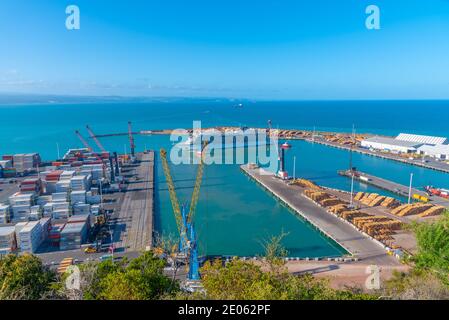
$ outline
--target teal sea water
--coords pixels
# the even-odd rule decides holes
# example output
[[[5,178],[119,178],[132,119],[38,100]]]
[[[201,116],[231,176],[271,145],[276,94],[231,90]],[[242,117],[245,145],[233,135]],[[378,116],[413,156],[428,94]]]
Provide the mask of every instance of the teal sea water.
[[[358,132],[363,132],[395,135],[401,132],[435,135],[449,137],[449,101],[315,102],[245,102],[243,108],[235,108],[235,102],[190,100],[183,102],[125,103],[18,105],[0,105],[0,154],[28,152],[38,152],[46,159],[57,158],[57,142],[62,154],[67,148],[83,146],[73,132],[78,129],[87,137],[84,127],[88,123],[97,134],[127,131],[127,120],[132,121],[134,131],[170,128],[192,128],[192,120],[201,120],[204,127],[227,125],[266,126],[267,120],[271,119],[274,127],[311,129],[315,126],[318,130],[351,132],[353,123]],[[332,256],[342,254],[342,249],[321,235],[309,225],[297,217],[245,176],[236,165],[212,165],[206,167],[195,223],[197,227],[201,251],[206,254],[249,255],[262,254],[262,242],[273,235],[288,232],[284,242],[291,256]],[[348,152],[302,141],[291,141],[293,147],[287,154],[287,168],[291,173],[293,165],[293,156],[296,156],[296,174],[326,186],[349,190],[350,180],[337,175],[337,170],[347,168],[349,161]],[[434,171],[358,154],[353,154],[353,162],[360,170],[402,183],[407,185],[410,173],[414,173],[414,187],[420,187],[430,183],[439,186],[449,188],[449,175]],[[164,176],[158,159],[157,166],[156,229],[163,234],[176,234],[176,229]],[[171,166],[180,201],[188,202],[192,192],[196,170],[195,166]],[[136,136],[137,150],[149,149],[170,148],[171,144],[167,136]],[[129,151],[127,136],[118,136],[101,139],[106,149],[120,152]],[[355,189],[382,193],[386,192],[358,183]]]

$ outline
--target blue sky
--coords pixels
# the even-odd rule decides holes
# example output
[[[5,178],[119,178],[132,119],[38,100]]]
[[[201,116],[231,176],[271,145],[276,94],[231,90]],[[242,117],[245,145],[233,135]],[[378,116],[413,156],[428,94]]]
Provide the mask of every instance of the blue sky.
[[[0,5],[0,92],[87,95],[166,96],[209,96],[266,99],[449,99],[449,1],[445,0],[258,0],[190,0],[155,0],[139,1],[73,0],[69,1],[51,0],[1,0]],[[81,30],[69,31],[65,28],[65,7],[71,4],[79,5],[81,13]],[[366,30],[365,25],[365,8],[371,4],[378,5],[381,11],[381,30]]]

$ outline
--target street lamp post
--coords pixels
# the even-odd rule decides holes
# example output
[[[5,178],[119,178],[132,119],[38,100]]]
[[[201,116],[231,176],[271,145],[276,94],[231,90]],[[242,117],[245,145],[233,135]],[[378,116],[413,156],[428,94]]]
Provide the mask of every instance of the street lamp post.
[[[293,179],[296,179],[296,156],[294,156],[293,159]]]
[[[355,171],[351,170],[351,192],[350,203],[350,207],[353,208],[353,201],[354,185],[354,172]]]
[[[408,197],[408,204],[412,203],[411,202],[412,185],[413,181],[413,173],[411,173],[410,176],[409,194]]]

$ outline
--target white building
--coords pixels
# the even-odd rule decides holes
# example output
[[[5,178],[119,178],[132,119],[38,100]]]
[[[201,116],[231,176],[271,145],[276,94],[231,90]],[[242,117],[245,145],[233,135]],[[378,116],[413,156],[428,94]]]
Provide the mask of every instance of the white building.
[[[390,152],[411,153],[416,153],[418,148],[423,144],[413,142],[400,140],[392,138],[383,137],[375,136],[370,138],[366,139],[361,142],[361,146],[368,149],[385,150]]]
[[[438,159],[445,160],[449,159],[449,145],[424,145],[418,148],[418,153],[422,155],[427,155],[425,156],[433,157]]]
[[[434,145],[440,145],[448,143],[448,139],[443,137],[426,136],[422,135],[417,135],[411,134],[401,133],[396,137],[396,141],[397,140],[412,142],[419,144]]]

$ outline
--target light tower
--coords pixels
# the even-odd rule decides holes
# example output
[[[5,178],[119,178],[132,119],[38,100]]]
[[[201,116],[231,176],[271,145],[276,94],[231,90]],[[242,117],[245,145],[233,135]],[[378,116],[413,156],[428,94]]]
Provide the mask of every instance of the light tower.
[[[291,149],[291,145],[287,142],[284,142],[280,147],[279,159],[280,163],[280,168],[277,174],[281,179],[287,180],[288,178],[288,173],[285,168],[285,151]]]

